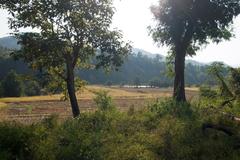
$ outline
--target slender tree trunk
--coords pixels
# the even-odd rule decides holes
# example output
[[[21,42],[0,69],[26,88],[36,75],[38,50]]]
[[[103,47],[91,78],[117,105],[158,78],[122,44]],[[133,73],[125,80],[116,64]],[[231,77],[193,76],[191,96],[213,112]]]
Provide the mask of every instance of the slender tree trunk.
[[[186,101],[185,90],[185,81],[184,76],[185,64],[185,60],[186,50],[180,47],[179,46],[176,50],[175,61],[175,72],[174,87],[174,91],[173,96],[176,101],[180,102],[184,102]]]
[[[72,63],[67,62],[67,88],[71,104],[72,109],[73,117],[78,117],[80,114],[80,112],[77,99],[75,91],[75,86],[74,73],[74,69],[71,64]]]

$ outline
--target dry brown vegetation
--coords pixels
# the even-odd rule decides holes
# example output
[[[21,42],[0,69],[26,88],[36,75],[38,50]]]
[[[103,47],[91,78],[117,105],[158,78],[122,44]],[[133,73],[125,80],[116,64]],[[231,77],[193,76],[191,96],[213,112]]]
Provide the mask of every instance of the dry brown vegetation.
[[[72,116],[71,109],[70,105],[68,101],[60,101],[62,95],[50,95],[46,96],[23,97],[17,98],[0,98],[0,121],[5,120],[14,120],[23,122],[27,123],[31,123],[45,118],[52,114],[56,114],[63,118]],[[129,109],[129,107],[133,107],[136,109],[140,109],[148,103],[153,100],[157,98],[170,97],[172,94],[172,89],[168,88],[156,89],[158,88],[123,88],[115,87],[93,86],[87,86],[82,92],[78,93],[78,99],[80,107],[83,112],[94,111],[96,108],[93,99],[95,96],[94,92],[101,90],[109,91],[107,92],[113,99],[114,104],[122,111],[125,111]],[[186,88],[187,92],[188,98],[192,98],[198,94],[198,88]]]

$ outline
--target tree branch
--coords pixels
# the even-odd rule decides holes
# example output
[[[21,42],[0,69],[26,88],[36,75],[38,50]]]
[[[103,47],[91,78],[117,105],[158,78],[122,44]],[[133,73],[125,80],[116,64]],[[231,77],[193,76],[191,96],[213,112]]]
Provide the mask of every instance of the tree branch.
[[[204,123],[202,126],[202,131],[204,132],[208,129],[212,129],[223,132],[224,133],[228,135],[229,136],[233,136],[234,134],[234,133],[230,128],[219,125],[212,124],[208,123]]]
[[[55,74],[61,78],[65,81],[68,79],[65,77],[65,76],[54,69],[52,70],[54,73]]]
[[[78,59],[79,53],[81,47],[80,46],[76,46],[75,48],[74,46],[73,57],[73,63],[72,61],[73,69],[75,67]]]

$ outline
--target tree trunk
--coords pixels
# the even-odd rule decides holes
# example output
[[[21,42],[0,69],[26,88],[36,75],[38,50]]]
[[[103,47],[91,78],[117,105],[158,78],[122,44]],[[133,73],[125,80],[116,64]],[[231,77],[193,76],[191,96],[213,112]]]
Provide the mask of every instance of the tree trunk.
[[[80,112],[77,99],[75,92],[75,86],[74,73],[74,69],[71,64],[72,63],[67,62],[67,88],[71,104],[72,109],[73,117],[78,117],[80,114]]]
[[[185,60],[186,50],[180,47],[179,47],[174,51],[176,52],[175,59],[175,74],[174,85],[174,89],[173,98],[178,102],[184,102],[186,101],[185,90],[184,69],[185,71]]]

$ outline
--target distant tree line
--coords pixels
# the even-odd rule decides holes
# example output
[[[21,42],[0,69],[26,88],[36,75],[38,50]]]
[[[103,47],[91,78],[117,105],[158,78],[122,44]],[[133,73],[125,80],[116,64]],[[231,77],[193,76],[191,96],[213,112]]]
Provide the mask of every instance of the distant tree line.
[[[107,84],[107,82],[111,82],[112,85],[128,84],[133,85],[147,85],[157,87],[168,87],[173,86],[173,78],[167,75],[167,67],[165,61],[159,60],[158,56],[152,58],[146,55],[138,54],[133,54],[128,56],[128,58],[123,65],[118,71],[114,71],[106,74],[104,70],[79,70],[77,74],[82,78],[87,81],[91,84]],[[186,80],[186,85],[194,85],[207,84],[212,85],[216,84],[212,79],[210,75],[206,72],[208,67],[207,65],[196,65],[189,63],[186,66],[186,74],[185,72]]]
[[[109,86],[114,85],[148,85],[152,87],[171,87],[173,84],[173,79],[167,76],[167,67],[165,61],[161,60],[158,56],[152,58],[146,55],[140,53],[129,55],[124,64],[120,67],[119,71],[106,72],[104,69],[94,70],[90,70],[86,69],[84,70],[80,69],[76,71],[76,75],[80,76],[84,80],[85,80],[90,84],[100,84]],[[12,57],[8,56],[9,51],[5,48],[0,51],[0,55],[2,55],[0,59],[0,66],[1,70],[0,75],[0,80],[3,80],[9,73],[12,70],[19,74],[27,75],[35,77],[34,79],[38,80],[33,83],[43,83],[38,85],[42,87],[48,82],[39,82],[42,81],[47,81],[47,79],[44,80],[38,77],[40,75],[28,68],[27,64],[22,61],[15,61]],[[208,65],[196,65],[189,63],[186,66],[186,70],[185,74],[186,80],[186,85],[188,86],[206,84],[211,85],[215,85],[216,83],[211,76],[207,72]]]
[[[0,97],[15,97],[28,96],[32,96],[41,95],[42,93],[42,88],[40,85],[39,81],[34,80],[32,79],[28,79],[25,77],[16,73],[14,70],[11,70],[0,82]]]

